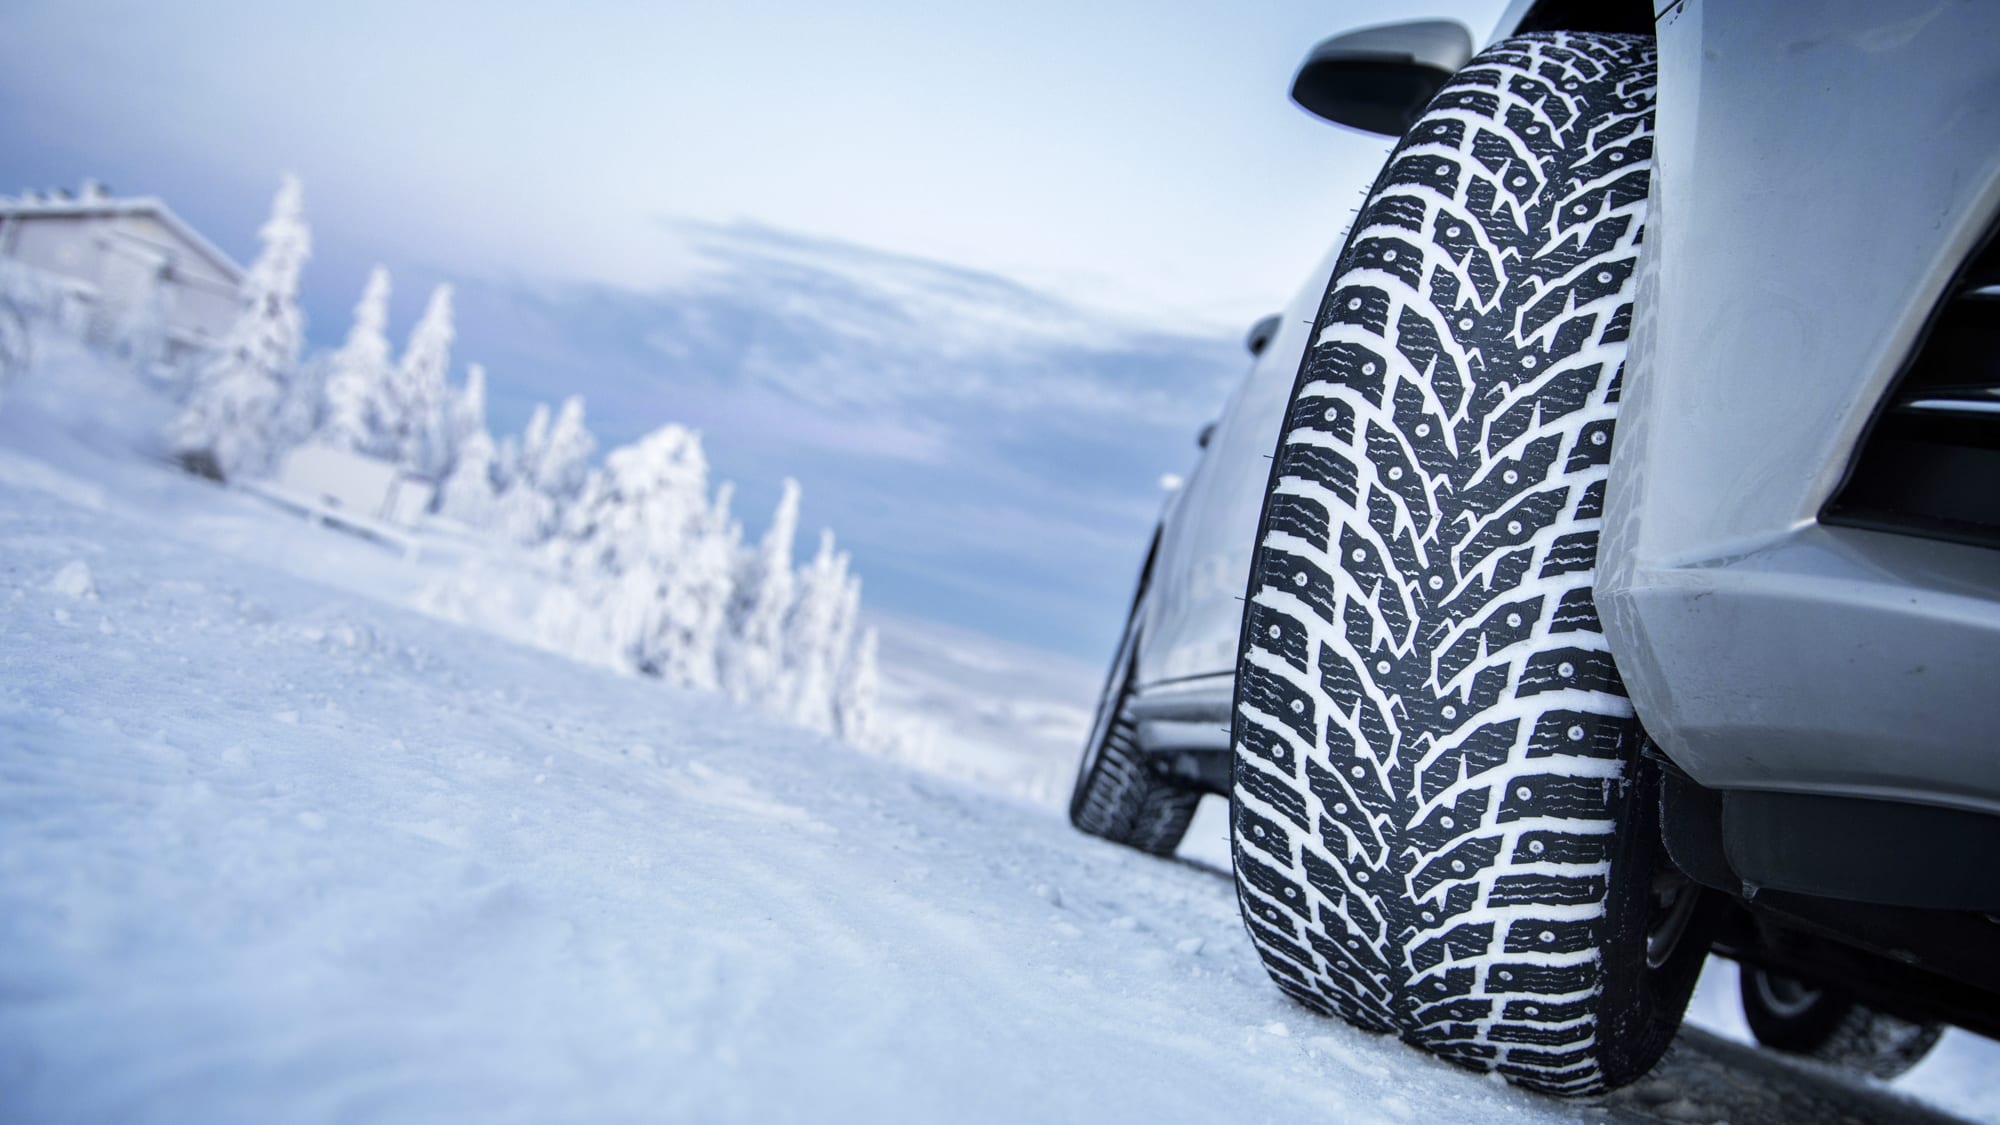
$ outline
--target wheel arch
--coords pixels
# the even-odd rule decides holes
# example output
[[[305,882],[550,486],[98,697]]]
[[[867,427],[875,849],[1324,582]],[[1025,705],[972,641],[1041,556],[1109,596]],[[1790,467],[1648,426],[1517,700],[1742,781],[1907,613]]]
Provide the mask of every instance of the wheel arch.
[[[1655,0],[1513,0],[1499,21],[1487,43],[1520,33],[1554,31],[1594,32],[1650,35],[1654,32]]]

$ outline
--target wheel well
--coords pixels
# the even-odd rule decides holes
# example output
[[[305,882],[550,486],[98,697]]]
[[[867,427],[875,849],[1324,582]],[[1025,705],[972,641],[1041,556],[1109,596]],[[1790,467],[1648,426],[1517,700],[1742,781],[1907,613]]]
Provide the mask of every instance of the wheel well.
[[[2000,973],[1991,956],[2000,922],[1982,908],[1940,902],[1893,905],[1828,896],[1825,890],[1869,892],[1870,887],[1804,886],[1800,891],[1751,886],[1737,864],[1763,862],[1758,839],[1745,840],[1743,821],[1776,831],[1798,845],[1801,856],[1825,860],[1832,875],[1861,874],[1867,862],[1828,846],[1839,837],[1810,839],[1814,826],[1786,817],[1786,805],[1763,800],[1771,795],[1705,789],[1670,764],[1648,760],[1662,771],[1660,828],[1671,862],[1691,879],[1709,888],[1717,912],[1714,951],[1726,957],[1815,983],[1841,986],[1874,1008],[1914,1020],[1940,1019],[2000,1039]],[[1922,878],[1925,866],[1938,871],[1984,871],[1978,864],[1952,864],[1952,858],[1990,854],[1991,838],[1959,839],[1953,832],[1969,814],[1946,809],[1880,807],[1891,803],[1842,798],[1808,798],[1838,803],[1811,808],[1818,819],[1889,857],[1898,857],[1905,882]],[[1926,817],[1914,840],[1897,831],[1899,819],[1919,812]],[[1994,826],[1981,821],[1961,830],[1991,833]],[[1875,894],[1888,884],[1888,874],[1876,873]],[[1788,879],[1775,868],[1755,880]]]
[[[1654,17],[1651,0],[1542,0],[1531,7],[1515,30],[1519,32],[1570,31],[1652,35],[1654,31]]]

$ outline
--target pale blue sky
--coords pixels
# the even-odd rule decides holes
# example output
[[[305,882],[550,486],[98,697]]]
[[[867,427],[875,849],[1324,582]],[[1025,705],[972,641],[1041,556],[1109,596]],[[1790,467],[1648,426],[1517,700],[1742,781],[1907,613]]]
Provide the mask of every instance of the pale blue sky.
[[[319,246],[305,294],[315,339],[337,340],[368,264],[381,259],[398,276],[399,331],[435,279],[467,290],[459,356],[488,362],[496,388],[495,428],[515,426],[533,399],[583,390],[604,436],[624,441],[668,419],[702,425],[719,472],[740,481],[751,524],[787,472],[807,485],[806,519],[831,524],[854,549],[872,602],[1083,653],[1108,647],[1164,471],[1186,470],[1193,434],[1241,368],[1233,343],[1248,321],[1284,301],[1336,232],[1385,145],[1314,121],[1284,99],[1292,69],[1315,40],[1385,19],[1454,14],[1483,36],[1499,0],[1239,4],[810,2],[509,4],[11,2],[0,41],[0,192],[100,176],[120,190],[159,194],[224,246],[245,257],[279,171],[300,173]]]

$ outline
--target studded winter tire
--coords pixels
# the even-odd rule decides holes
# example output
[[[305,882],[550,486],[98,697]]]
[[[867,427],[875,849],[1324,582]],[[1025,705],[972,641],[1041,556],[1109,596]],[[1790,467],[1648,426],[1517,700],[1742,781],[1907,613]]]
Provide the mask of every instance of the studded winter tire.
[[[1671,1042],[1707,944],[1687,922],[1696,891],[1661,868],[1654,780],[1639,754],[1643,741],[1593,608],[1592,579],[1650,170],[1655,53],[1647,38],[1558,34],[1515,37],[1486,50],[1450,81],[1398,145],[1356,219],[1318,314],[1276,450],[1247,598],[1234,716],[1233,854],[1240,901],[1252,939],[1278,986],[1307,1006],[1401,1038],[1440,1057],[1548,1092],[1584,1095],[1639,1078]]]
[[[1821,987],[1746,965],[1740,969],[1740,994],[1746,1020],[1759,1043],[1775,1050],[1806,1056],[1853,1072],[1888,1081],[1904,1073],[1920,1062],[1937,1043],[1944,1028],[1939,1023],[1910,1021],[1869,1008],[1838,988]]]
[[[1136,741],[1137,724],[1127,709],[1137,640],[1136,605],[1133,623],[1128,625],[1103,692],[1074,787],[1070,809],[1071,821],[1079,830],[1156,855],[1171,855],[1184,837],[1200,799],[1201,791],[1153,769]]]

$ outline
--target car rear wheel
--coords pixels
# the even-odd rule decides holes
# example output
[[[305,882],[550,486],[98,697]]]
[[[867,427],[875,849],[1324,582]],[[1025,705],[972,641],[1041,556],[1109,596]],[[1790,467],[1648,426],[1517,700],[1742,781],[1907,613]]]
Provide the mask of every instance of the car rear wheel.
[[[1151,767],[1137,740],[1137,723],[1128,708],[1138,637],[1136,607],[1104,687],[1074,787],[1070,807],[1071,821],[1079,830],[1156,855],[1172,855],[1185,835],[1202,794],[1182,779],[1167,776]]]
[[[1657,783],[1591,599],[1596,549],[1649,182],[1654,49],[1646,37],[1557,34],[1514,37],[1486,50],[1453,78],[1401,141],[1358,215],[1319,312],[1276,451],[1249,589],[1234,712],[1233,850],[1240,902],[1252,938],[1275,982],[1305,1005],[1544,1092],[1590,1094],[1644,1075],[1672,1040],[1707,947],[1695,889],[1668,869],[1659,847]]]
[[[1798,979],[1746,965],[1739,970],[1740,994],[1745,1017],[1758,1043],[1775,1050],[1810,1057],[1861,1074],[1885,1080],[1900,1076],[1921,1061],[1936,1044],[1944,1030],[1940,1023],[1910,1021],[1868,1008],[1840,989],[1809,984]]]

